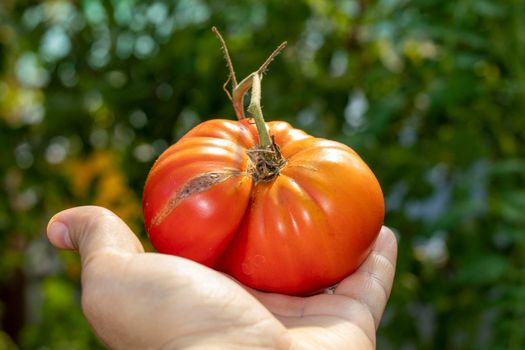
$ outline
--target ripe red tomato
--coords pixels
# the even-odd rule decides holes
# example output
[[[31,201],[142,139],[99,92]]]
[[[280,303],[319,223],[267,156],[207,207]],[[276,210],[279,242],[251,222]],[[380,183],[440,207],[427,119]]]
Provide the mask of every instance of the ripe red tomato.
[[[340,143],[310,136],[284,122],[268,122],[266,127],[283,159],[272,172],[266,171],[257,159],[265,154],[254,154],[253,150],[259,140],[256,128],[247,118],[239,121],[212,120],[201,123],[163,153],[153,166],[146,182],[143,198],[145,222],[151,242],[159,252],[176,255],[191,259],[228,274],[247,286],[261,290],[298,295],[309,294],[333,285],[357,269],[368,254],[380,230],[384,216],[384,202],[380,186],[371,170],[352,149]]]

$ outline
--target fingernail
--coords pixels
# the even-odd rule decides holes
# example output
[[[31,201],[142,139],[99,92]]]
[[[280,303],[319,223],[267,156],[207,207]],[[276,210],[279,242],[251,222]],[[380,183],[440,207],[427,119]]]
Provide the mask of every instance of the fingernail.
[[[49,239],[51,243],[58,247],[66,249],[74,249],[74,247],[70,237],[68,227],[64,224],[58,221],[53,221],[49,226],[47,231]]]

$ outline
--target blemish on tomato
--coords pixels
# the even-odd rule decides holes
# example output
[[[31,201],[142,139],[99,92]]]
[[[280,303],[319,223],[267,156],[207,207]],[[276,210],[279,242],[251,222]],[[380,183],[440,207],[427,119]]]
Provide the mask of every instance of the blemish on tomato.
[[[193,194],[203,192],[208,190],[218,183],[221,183],[227,180],[232,176],[238,176],[242,174],[232,171],[223,171],[221,172],[211,172],[192,178],[171,197],[163,208],[156,214],[151,223],[154,226],[160,225],[164,220],[180,203],[180,202],[189,197]]]

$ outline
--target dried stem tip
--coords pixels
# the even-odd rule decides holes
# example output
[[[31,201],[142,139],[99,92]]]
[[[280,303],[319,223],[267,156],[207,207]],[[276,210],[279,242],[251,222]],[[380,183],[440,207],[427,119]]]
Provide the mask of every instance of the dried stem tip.
[[[223,52],[229,71],[229,78],[225,85],[227,84],[229,80],[231,80],[233,85],[233,89],[235,89],[237,85],[237,81],[231,58],[226,44],[218,29],[214,26],[213,25],[212,30],[219,40],[221,44],[221,48]]]

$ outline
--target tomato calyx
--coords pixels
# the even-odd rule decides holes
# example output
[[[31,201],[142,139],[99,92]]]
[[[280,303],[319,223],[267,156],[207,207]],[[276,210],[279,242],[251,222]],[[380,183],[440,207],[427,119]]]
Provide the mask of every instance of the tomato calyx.
[[[256,182],[269,182],[274,180],[279,175],[281,170],[287,163],[286,159],[282,155],[279,147],[275,142],[274,138],[273,136],[271,145],[265,147],[257,146],[247,151],[247,154],[250,160],[247,172]]]

